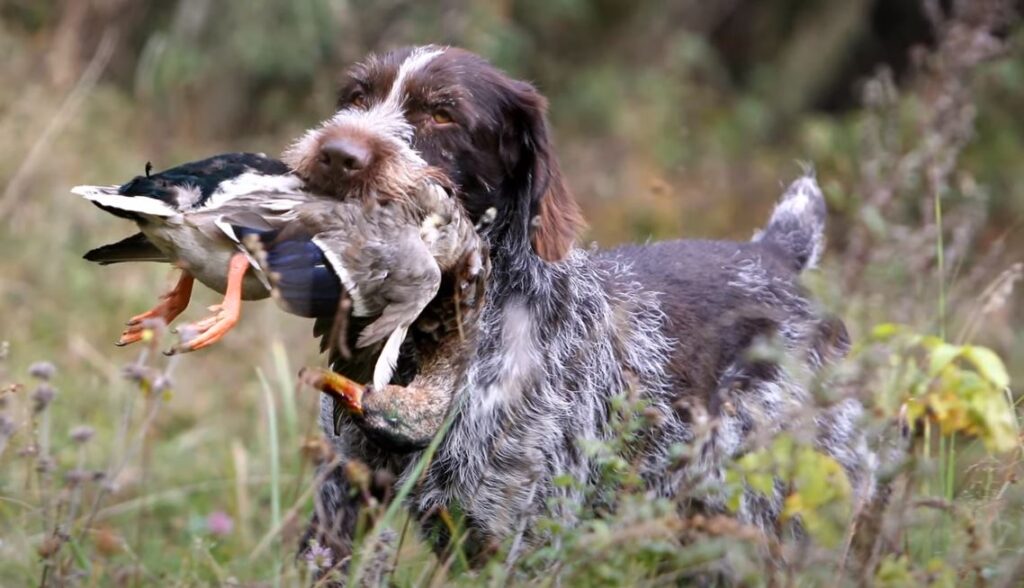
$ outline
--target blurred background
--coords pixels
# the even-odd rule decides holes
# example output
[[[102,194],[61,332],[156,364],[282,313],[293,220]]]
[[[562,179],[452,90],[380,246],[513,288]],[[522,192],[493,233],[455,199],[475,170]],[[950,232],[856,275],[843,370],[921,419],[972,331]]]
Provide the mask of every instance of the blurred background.
[[[63,400],[55,408],[67,422],[116,419],[115,401],[107,398],[122,365],[138,352],[113,348],[124,319],[149,307],[170,280],[165,266],[91,267],[79,257],[90,248],[130,234],[132,227],[67,193],[72,185],[122,183],[152,162],[157,170],[231,149],[278,153],[300,132],[330,114],[339,73],[367,53],[413,43],[455,44],[480,53],[516,77],[533,81],[548,98],[558,153],[590,225],[583,242],[603,245],[678,237],[747,239],[765,220],[782,188],[808,161],[816,167],[830,205],[829,249],[821,271],[807,279],[825,307],[845,317],[856,337],[880,322],[895,322],[996,348],[1018,380],[1024,376],[1024,306],[1014,288],[1024,250],[1024,36],[1005,3],[984,1],[854,0],[747,0],[640,2],[633,0],[501,0],[492,2],[368,0],[1,0],[0,13],[0,339],[9,341],[12,373],[41,358],[58,363]],[[163,440],[151,459],[185,466],[152,472],[151,486],[207,482],[239,467],[239,454],[263,455],[266,423],[256,367],[290,393],[289,379],[300,364],[319,361],[308,321],[289,317],[267,302],[245,305],[241,326],[219,345],[181,360],[175,376],[175,395],[155,424]],[[160,519],[170,537],[187,536],[197,517],[222,508],[247,532],[237,493],[229,488],[186,494]],[[292,429],[282,455],[297,455],[297,445],[312,434],[315,397],[284,401]],[[184,319],[196,319],[217,296],[201,291]],[[944,19],[956,9],[961,17],[954,28]]]

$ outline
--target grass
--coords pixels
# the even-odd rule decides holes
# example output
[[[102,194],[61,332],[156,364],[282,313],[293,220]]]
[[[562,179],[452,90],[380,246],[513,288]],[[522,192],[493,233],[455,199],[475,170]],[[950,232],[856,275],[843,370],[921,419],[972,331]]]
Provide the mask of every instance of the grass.
[[[998,97],[1024,64],[1019,49],[1008,62],[964,64],[965,76],[941,68],[927,69],[898,92],[881,76],[867,86],[879,90],[863,111],[836,117],[804,115],[787,143],[767,144],[752,162],[718,154],[675,176],[678,188],[641,193],[629,202],[583,198],[597,218],[595,238],[609,241],[679,233],[685,227],[731,237],[755,226],[775,195],[783,161],[813,155],[830,201],[836,236],[822,270],[807,280],[824,306],[846,318],[857,345],[832,376],[870,408],[864,427],[873,439],[898,440],[902,406],[918,426],[903,459],[886,459],[879,474],[894,490],[864,567],[856,564],[851,504],[818,488],[829,463],[800,443],[772,439],[731,472],[754,486],[765,471],[787,482],[787,495],[811,531],[810,539],[767,537],[729,516],[679,516],[672,502],[646,498],[619,451],[642,424],[642,408],[624,398],[617,406],[616,439],[591,447],[619,507],[613,512],[578,512],[581,521],[571,528],[553,519],[538,522],[553,540],[510,561],[511,543],[473,573],[459,548],[440,558],[426,550],[396,502],[375,505],[366,513],[360,545],[389,545],[397,551],[385,561],[364,555],[349,568],[350,579],[385,576],[398,585],[653,585],[713,578],[723,570],[745,585],[1017,585],[1024,576],[1024,492],[1021,488],[1020,397],[1002,383],[1001,368],[1017,383],[1024,376],[1018,283],[1022,271],[1012,245],[1022,241],[1012,221],[1004,249],[972,221],[985,192],[989,155],[1008,140],[992,134],[995,107],[974,95],[989,86]],[[291,556],[312,507],[315,463],[330,460],[317,427],[319,398],[295,385],[297,366],[321,363],[307,321],[286,315],[269,302],[245,304],[240,327],[212,350],[169,360],[159,354],[170,334],[125,350],[112,347],[123,320],[150,305],[169,276],[162,266],[91,268],[79,256],[90,247],[124,236],[129,227],[66,194],[76,183],[105,183],[140,173],[147,158],[171,163],[230,149],[277,151],[305,122],[293,120],[265,136],[213,137],[197,133],[153,104],[90,76],[64,91],[33,75],[29,50],[23,47],[2,73],[25,84],[0,89],[0,177],[5,187],[0,210],[0,341],[6,341],[0,370],[0,585],[298,585],[310,580],[310,565]],[[593,156],[582,138],[569,136],[559,144],[571,169]],[[741,135],[743,98],[735,110],[715,110],[709,118]],[[693,144],[722,142],[693,115]],[[184,320],[195,319],[216,296],[199,291]],[[947,113],[977,108],[981,124],[958,125]],[[752,190],[763,207],[738,228],[735,211],[750,207]],[[623,165],[632,180],[656,164],[634,158]],[[715,184],[718,175],[750,177],[747,183]],[[35,408],[49,385],[58,395],[41,410]],[[630,115],[639,121],[653,107],[638,101]],[[34,377],[40,370],[39,360],[56,366],[53,376]],[[933,96],[951,97],[952,111],[928,101]],[[466,537],[453,516],[452,535]]]

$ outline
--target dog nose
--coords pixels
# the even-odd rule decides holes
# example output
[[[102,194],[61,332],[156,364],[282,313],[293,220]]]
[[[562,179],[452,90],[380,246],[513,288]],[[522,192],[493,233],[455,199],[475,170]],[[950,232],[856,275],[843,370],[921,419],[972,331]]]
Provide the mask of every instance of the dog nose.
[[[320,147],[321,162],[331,170],[348,174],[360,171],[368,167],[372,161],[373,154],[371,148],[366,142],[353,138],[339,138],[327,142]]]

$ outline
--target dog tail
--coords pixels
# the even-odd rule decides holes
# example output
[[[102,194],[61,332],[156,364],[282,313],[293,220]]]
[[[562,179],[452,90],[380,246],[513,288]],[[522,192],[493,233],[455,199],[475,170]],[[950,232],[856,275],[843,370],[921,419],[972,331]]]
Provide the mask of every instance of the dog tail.
[[[779,250],[792,262],[794,269],[801,271],[816,266],[824,249],[824,234],[827,212],[823,194],[817,182],[812,169],[807,169],[803,176],[791,183],[776,206],[766,227],[754,235],[753,241],[774,245]]]

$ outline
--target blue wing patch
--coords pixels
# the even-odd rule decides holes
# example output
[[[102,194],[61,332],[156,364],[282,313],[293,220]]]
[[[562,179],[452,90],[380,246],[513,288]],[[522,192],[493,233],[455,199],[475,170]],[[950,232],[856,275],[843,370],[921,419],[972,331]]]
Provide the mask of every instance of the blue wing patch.
[[[280,296],[279,300],[287,311],[296,315],[309,318],[334,315],[337,310],[342,291],[340,280],[331,268],[322,252],[310,239],[291,239],[276,241],[278,231],[263,231],[245,227],[233,226],[235,233],[241,239],[250,234],[257,234],[267,250],[266,262],[271,272],[276,275],[276,286]]]

